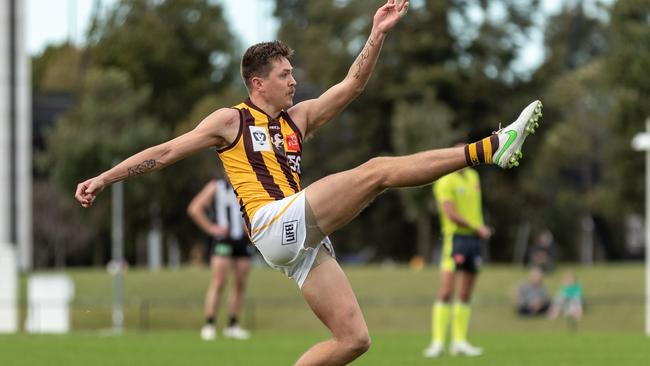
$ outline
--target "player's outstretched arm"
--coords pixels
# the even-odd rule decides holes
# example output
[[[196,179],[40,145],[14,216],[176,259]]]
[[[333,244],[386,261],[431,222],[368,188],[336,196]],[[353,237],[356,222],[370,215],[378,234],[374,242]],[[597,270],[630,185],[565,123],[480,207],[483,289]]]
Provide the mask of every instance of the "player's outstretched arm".
[[[99,193],[107,186],[130,177],[161,169],[196,152],[209,147],[219,147],[226,146],[228,141],[232,141],[236,135],[239,121],[239,113],[233,109],[224,108],[216,111],[206,118],[193,130],[171,140],[144,150],[131,156],[112,168],[95,177],[78,184],[74,197],[86,208],[90,207]]]
[[[305,101],[297,104],[288,111],[292,118],[299,126],[305,136],[325,124],[336,116],[363,91],[373,71],[380,53],[386,33],[395,26],[408,9],[409,0],[389,0],[386,4],[378,9],[373,18],[373,25],[370,36],[362,50],[350,68],[347,75],[342,81],[330,88],[318,98]]]

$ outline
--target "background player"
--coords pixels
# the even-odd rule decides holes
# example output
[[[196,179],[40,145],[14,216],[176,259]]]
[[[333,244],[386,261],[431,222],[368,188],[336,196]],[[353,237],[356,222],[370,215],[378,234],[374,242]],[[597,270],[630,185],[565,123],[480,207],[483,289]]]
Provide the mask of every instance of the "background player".
[[[471,296],[481,262],[481,241],[490,239],[493,231],[484,224],[479,174],[473,169],[468,167],[440,178],[433,186],[433,192],[437,202],[443,237],[443,244],[440,268],[440,284],[436,301],[432,309],[432,343],[424,352],[424,357],[436,357],[442,354],[450,315],[452,315],[452,335],[451,354],[456,355],[479,356],[482,350],[469,344],[466,339],[471,310],[470,305]],[[458,301],[452,306],[451,301],[453,297],[456,279],[460,282],[459,286]]]
[[[205,318],[205,323],[200,332],[202,340],[212,340],[216,338],[216,316],[222,292],[227,280],[229,270],[232,270],[233,278],[229,299],[228,311],[229,317],[228,323],[223,332],[224,337],[244,340],[250,338],[250,333],[239,326],[239,316],[243,303],[247,279],[253,250],[245,233],[240,211],[240,207],[231,185],[225,180],[218,179],[208,182],[202,190],[193,198],[188,207],[187,212],[194,222],[211,238],[210,251],[211,280],[206,293],[204,306]]]

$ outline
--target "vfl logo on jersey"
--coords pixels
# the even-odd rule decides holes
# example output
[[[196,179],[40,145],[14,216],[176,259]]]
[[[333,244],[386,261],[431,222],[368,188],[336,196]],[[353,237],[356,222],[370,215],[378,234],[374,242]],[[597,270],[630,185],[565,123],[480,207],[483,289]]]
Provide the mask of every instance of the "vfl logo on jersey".
[[[253,146],[253,151],[257,152],[262,151],[271,151],[271,148],[268,135],[265,128],[256,126],[249,126],[250,132],[252,138]]]
[[[288,245],[293,244],[297,242],[297,226],[298,220],[293,220],[295,221],[283,222],[283,228],[282,245]]]
[[[300,147],[298,138],[296,133],[295,132],[286,136],[286,142],[287,150],[289,151],[298,152],[300,151]]]
[[[276,149],[281,151],[284,155],[284,142],[280,133],[277,133],[273,135],[273,144],[276,148]]]

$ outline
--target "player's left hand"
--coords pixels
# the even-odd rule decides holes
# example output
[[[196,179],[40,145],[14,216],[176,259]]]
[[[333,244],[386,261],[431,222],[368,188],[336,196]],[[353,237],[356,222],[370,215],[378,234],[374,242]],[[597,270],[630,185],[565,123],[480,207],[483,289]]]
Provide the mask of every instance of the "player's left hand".
[[[399,19],[406,14],[409,6],[409,0],[388,0],[387,3],[378,9],[373,19],[373,28],[380,32],[385,33],[395,26]]]

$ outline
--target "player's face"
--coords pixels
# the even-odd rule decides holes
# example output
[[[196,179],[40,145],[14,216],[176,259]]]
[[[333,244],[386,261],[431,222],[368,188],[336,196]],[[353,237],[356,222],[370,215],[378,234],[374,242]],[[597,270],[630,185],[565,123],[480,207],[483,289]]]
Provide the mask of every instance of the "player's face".
[[[296,86],[296,81],[293,77],[293,69],[289,61],[285,58],[281,58],[281,59],[273,61],[272,68],[268,76],[264,82],[265,86],[264,88],[267,100],[271,103],[283,109],[287,109],[293,105],[293,98],[295,94]]]

